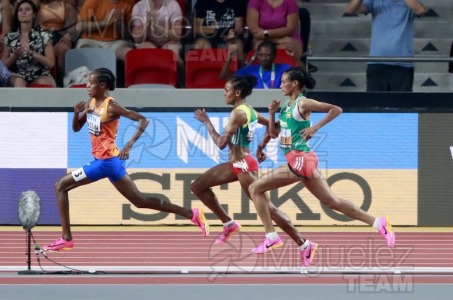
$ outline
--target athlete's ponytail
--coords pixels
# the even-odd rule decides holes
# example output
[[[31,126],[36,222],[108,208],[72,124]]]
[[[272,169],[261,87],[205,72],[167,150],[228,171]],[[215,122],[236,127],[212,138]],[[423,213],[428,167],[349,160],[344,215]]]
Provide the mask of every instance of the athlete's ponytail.
[[[315,79],[310,76],[303,67],[292,67],[288,69],[285,72],[288,76],[289,79],[293,81],[297,81],[301,84],[300,85],[302,89],[304,86],[308,89],[312,89],[315,87],[316,83]]]

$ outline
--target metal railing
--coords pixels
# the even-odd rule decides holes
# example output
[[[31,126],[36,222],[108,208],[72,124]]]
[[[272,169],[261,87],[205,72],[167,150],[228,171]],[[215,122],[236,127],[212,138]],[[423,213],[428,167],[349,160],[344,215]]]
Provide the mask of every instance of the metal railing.
[[[384,57],[368,56],[306,56],[307,62],[306,67],[308,72],[308,63],[311,61],[326,61],[330,62],[335,61],[361,62],[453,62],[453,57],[426,56],[404,57],[400,57],[388,56]]]

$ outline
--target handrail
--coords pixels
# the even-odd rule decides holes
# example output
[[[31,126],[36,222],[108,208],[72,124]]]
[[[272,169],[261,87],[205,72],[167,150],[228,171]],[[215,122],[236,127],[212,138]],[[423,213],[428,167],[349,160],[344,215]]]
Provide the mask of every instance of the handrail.
[[[389,56],[385,57],[367,56],[311,56],[307,56],[307,61],[311,60],[316,61],[373,61],[377,62],[382,61],[389,62],[387,61],[396,62],[453,62],[453,57],[426,56],[420,57],[399,57]]]
[[[309,72],[309,61],[340,61],[363,62],[453,62],[453,57],[426,56],[406,57],[384,56],[380,57],[374,56],[306,56],[306,71]]]

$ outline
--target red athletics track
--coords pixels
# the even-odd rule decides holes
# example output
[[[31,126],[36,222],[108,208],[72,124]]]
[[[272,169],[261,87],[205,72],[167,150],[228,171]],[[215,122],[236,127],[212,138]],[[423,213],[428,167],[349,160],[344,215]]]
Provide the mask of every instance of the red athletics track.
[[[27,266],[26,247],[26,235],[24,231],[0,231],[0,283],[5,284],[36,284],[45,283],[64,284],[70,282],[74,284],[168,284],[174,283],[201,284],[213,283],[220,284],[325,284],[344,283],[359,278],[369,280],[382,280],[382,276],[373,276],[379,274],[390,277],[411,275],[414,283],[453,283],[453,232],[397,232],[396,248],[392,249],[387,248],[383,239],[375,231],[359,232],[310,232],[304,234],[305,237],[318,243],[319,248],[312,266],[305,273],[301,275],[299,255],[297,248],[291,240],[286,240],[285,246],[263,255],[250,254],[250,249],[260,242],[263,236],[263,232],[242,232],[234,237],[230,243],[223,245],[214,245],[214,240],[220,229],[215,228],[208,238],[203,238],[199,232],[183,231],[74,231],[75,248],[71,251],[47,254],[49,258],[65,266],[84,271],[97,270],[97,275],[81,274],[71,277],[58,275],[16,276],[18,271],[25,270]],[[58,237],[59,233],[52,231],[36,231],[33,235],[37,244],[42,246]],[[40,255],[42,268],[50,273],[67,270]],[[34,253],[32,253],[32,270],[40,270]]]

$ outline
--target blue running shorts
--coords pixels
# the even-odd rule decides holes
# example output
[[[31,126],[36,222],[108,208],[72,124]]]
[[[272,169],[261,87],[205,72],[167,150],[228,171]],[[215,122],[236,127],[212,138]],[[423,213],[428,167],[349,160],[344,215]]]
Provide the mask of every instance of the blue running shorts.
[[[111,181],[109,182],[114,182],[124,177],[127,173],[125,167],[125,160],[122,160],[117,157],[113,157],[108,159],[102,160],[96,159],[81,168],[73,171],[72,175],[75,181],[81,180],[87,177],[93,182],[107,177]]]

